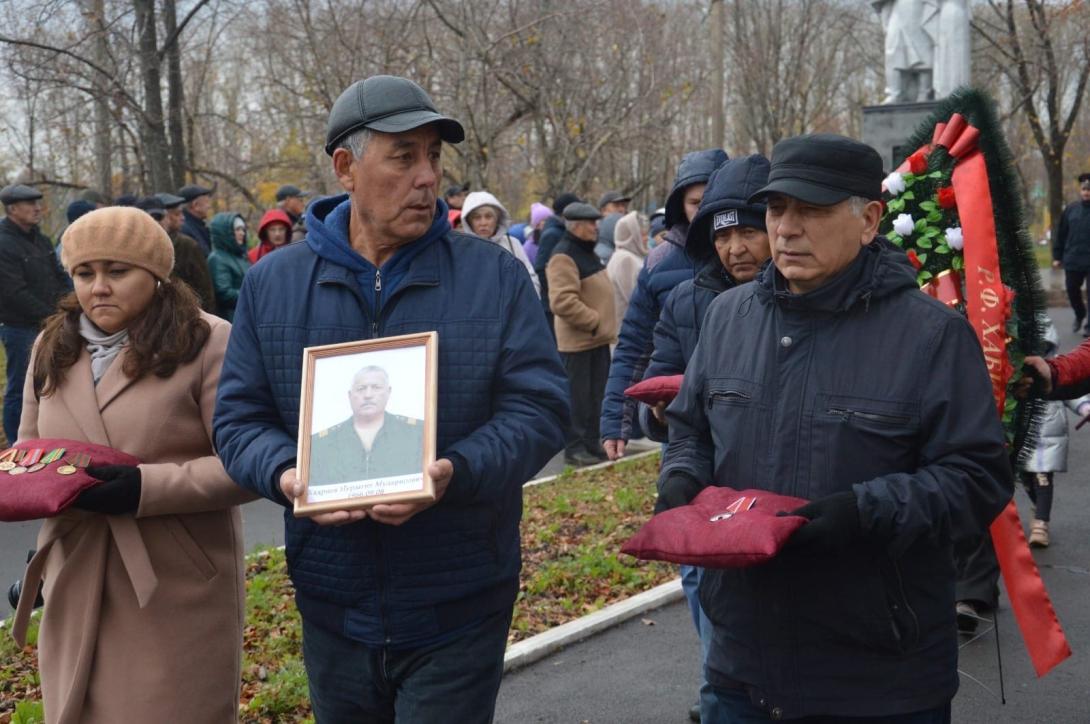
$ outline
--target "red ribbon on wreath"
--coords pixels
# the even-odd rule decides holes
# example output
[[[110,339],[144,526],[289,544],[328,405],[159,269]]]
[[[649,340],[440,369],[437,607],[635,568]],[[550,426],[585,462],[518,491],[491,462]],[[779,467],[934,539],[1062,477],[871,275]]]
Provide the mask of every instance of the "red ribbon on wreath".
[[[944,146],[955,160],[952,180],[964,241],[965,279],[968,317],[983,348],[999,416],[1003,415],[1007,383],[1013,371],[1006,350],[1007,342],[1006,325],[1011,313],[1012,291],[1002,284],[992,200],[984,155],[976,145],[981,133],[956,112],[947,123],[937,123],[931,142],[915,153],[927,155],[936,146]],[[1071,650],[1027,543],[1013,499],[989,527],[1009,599],[1036,673],[1040,678],[1071,655]],[[908,160],[897,170],[902,173],[909,170]]]

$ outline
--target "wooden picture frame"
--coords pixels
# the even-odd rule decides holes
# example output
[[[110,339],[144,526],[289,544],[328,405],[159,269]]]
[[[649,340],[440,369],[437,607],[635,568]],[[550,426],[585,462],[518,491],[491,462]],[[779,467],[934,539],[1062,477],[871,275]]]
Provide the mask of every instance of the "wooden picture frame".
[[[296,472],[305,490],[294,502],[294,516],[303,517],[339,510],[365,509],[377,504],[435,500],[434,482],[426,472],[435,459],[437,402],[438,333],[430,332],[304,348]]]

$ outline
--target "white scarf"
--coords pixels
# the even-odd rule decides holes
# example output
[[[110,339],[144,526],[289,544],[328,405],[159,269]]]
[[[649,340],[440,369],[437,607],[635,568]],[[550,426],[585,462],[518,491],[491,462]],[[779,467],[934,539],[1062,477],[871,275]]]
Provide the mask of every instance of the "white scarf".
[[[108,369],[110,365],[128,342],[128,330],[124,329],[113,334],[108,334],[96,326],[84,313],[80,315],[80,333],[87,343],[86,347],[91,356],[91,368],[94,382],[96,386]]]

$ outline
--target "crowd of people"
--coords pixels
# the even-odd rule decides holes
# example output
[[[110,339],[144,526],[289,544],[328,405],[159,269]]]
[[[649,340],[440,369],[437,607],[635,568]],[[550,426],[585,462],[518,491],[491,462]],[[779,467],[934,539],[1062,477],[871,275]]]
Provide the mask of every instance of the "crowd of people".
[[[20,637],[44,582],[39,658],[47,721],[236,720],[244,601],[240,506],[260,495],[285,507],[286,550],[299,612],[311,702],[317,721],[486,722],[492,718],[519,579],[521,486],[559,452],[574,466],[619,459],[632,439],[645,436],[665,445],[656,512],[687,504],[708,485],[763,489],[812,501],[794,512],[809,520],[781,555],[761,567],[723,570],[683,568],[682,577],[706,665],[694,717],[706,723],[851,718],[905,724],[948,721],[957,683],[958,552],[986,540],[987,525],[1011,498],[1014,478],[979,343],[965,318],[921,293],[906,255],[879,235],[883,160],[866,144],[825,133],[785,139],[771,153],[730,159],[721,148],[685,153],[662,209],[641,213],[621,191],[603,193],[594,205],[571,191],[531,206],[528,221],[518,224],[496,193],[457,185],[440,195],[442,147],[465,139],[462,124],[441,114],[423,90],[407,79],[377,75],[347,87],[331,109],[324,147],[343,194],[319,198],[286,184],[252,235],[243,214],[214,211],[214,190],[196,185],[110,203],[93,192],[72,203],[56,245],[40,231],[41,192],[18,184],[0,190],[0,335],[8,358],[3,428],[9,441],[64,437],[117,447],[144,462],[89,469],[101,482],[44,525],[24,579],[13,631]],[[306,347],[428,331],[440,333],[434,500],[292,516],[292,503],[304,490],[297,472],[302,351]],[[1088,411],[1086,351],[1076,358],[1028,359],[1042,393]],[[1045,546],[1055,460],[1034,459],[1021,475],[1037,504],[1036,542]],[[646,377],[685,374],[673,404],[641,407],[623,393]],[[1067,436],[1063,408],[1056,406],[1046,435]]]

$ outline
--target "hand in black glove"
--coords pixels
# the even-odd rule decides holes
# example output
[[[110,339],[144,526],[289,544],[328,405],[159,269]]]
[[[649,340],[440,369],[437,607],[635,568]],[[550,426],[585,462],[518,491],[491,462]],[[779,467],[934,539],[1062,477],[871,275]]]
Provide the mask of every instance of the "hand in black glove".
[[[142,478],[140,469],[136,466],[120,465],[107,465],[87,468],[87,473],[102,482],[81,492],[72,506],[92,512],[115,515],[136,512],[140,501]]]
[[[862,530],[856,496],[853,491],[845,491],[823,497],[786,514],[805,517],[810,521],[797,530],[788,541],[788,546],[795,549],[805,548],[814,551],[833,551],[846,547],[862,535]]]
[[[704,488],[696,479],[685,473],[676,471],[669,474],[664,480],[660,480],[658,487],[658,496],[654,510],[655,514],[690,503]]]

